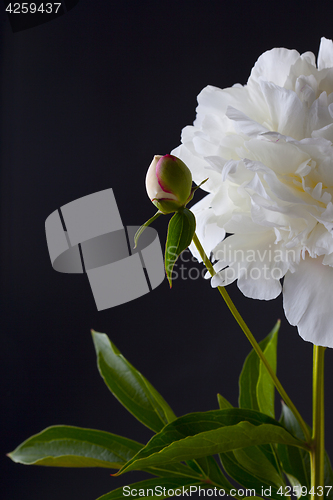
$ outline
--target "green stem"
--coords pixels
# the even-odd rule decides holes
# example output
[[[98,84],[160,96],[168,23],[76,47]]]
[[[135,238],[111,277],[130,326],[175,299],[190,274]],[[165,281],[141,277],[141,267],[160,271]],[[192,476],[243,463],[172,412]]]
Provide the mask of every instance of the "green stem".
[[[314,345],[313,348],[313,426],[311,459],[311,499],[316,499],[321,487],[324,488],[324,459],[325,455],[324,434],[324,357],[325,347],[322,347]]]
[[[277,390],[287,405],[291,409],[302,429],[306,440],[309,444],[311,441],[311,437],[306,424],[284,389],[278,378],[271,367],[259,345],[232,301],[229,295],[225,289],[226,287],[218,286],[219,291],[237,322],[248,339],[255,351],[266,368]],[[193,241],[202,259],[204,264],[212,277],[216,274],[213,267],[204,250],[195,232],[194,234]]]

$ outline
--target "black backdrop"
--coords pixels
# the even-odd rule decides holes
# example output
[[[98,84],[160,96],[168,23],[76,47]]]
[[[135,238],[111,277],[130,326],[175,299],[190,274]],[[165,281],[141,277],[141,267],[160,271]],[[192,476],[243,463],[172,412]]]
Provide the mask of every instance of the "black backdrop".
[[[92,500],[122,484],[127,484],[145,476],[135,473],[112,479],[107,469],[60,469],[28,467],[12,463],[5,455],[28,437],[50,425],[67,424],[106,430],[145,442],[152,434],[134,419],[109,393],[97,371],[90,328],[107,333],[127,358],[156,386],[178,415],[217,408],[216,393],[220,392],[233,403],[237,403],[237,378],[250,347],[218,294],[207,281],[190,279],[176,280],[171,292],[166,280],[153,292],[133,302],[97,313],[86,276],[57,273],[52,269],[46,245],[44,224],[47,216],[60,206],[88,194],[113,187],[124,225],[141,224],[154,213],[144,189],[145,172],[154,154],[165,154],[178,145],[182,127],[192,123],[195,116],[196,96],[207,83],[225,88],[237,82],[245,84],[255,60],[265,50],[278,46],[317,53],[321,36],[333,38],[332,10],[320,10],[314,1],[293,2],[203,1],[130,1],[82,0],[59,19],[14,34],[1,4],[1,341],[2,418],[1,457],[5,477],[1,487],[5,500],[79,499]],[[284,318],[281,297],[268,303],[243,298],[236,286],[230,286],[229,291],[259,341],[265,336],[278,318],[282,319],[279,347],[278,374],[304,417],[311,423],[311,374],[312,346],[302,340]],[[327,425],[332,417],[332,353],[327,351],[326,388]],[[160,218],[154,225],[164,243],[166,218]],[[327,427],[327,449],[333,454],[333,432]]]

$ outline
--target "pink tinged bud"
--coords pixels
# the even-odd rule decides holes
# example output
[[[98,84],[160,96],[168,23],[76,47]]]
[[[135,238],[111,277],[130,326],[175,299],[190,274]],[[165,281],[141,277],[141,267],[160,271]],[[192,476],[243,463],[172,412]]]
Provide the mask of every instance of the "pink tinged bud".
[[[149,167],[146,177],[146,187],[148,195],[151,200],[160,211],[164,213],[171,213],[176,211],[185,205],[190,198],[192,185],[192,178],[191,173],[187,166],[177,157],[168,154],[164,156],[156,155]]]

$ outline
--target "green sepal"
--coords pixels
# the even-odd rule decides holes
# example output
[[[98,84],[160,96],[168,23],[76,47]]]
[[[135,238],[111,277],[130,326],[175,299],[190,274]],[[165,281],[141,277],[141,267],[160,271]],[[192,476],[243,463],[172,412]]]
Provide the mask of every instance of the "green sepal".
[[[194,214],[186,208],[182,208],[174,214],[169,223],[165,251],[165,268],[170,287],[172,286],[172,273],[174,265],[177,259],[182,252],[187,249],[191,242],[196,228],[196,223]]]
[[[196,191],[198,189],[206,182],[207,182],[209,178],[204,179],[199,185],[195,186],[192,187],[190,195],[186,202],[186,204],[190,202],[193,198]]]
[[[99,371],[106,384],[115,397],[141,422],[149,428],[156,432],[160,431],[166,424],[172,421],[176,418],[171,408],[159,393],[139,371],[127,361],[114,344],[109,339],[105,334],[99,333],[92,331],[93,339],[96,352]]]
[[[135,243],[134,250],[137,246],[137,243],[139,238],[145,229],[147,227],[162,214],[162,212],[158,210],[155,215],[143,224],[136,232],[134,238],[134,245]]]

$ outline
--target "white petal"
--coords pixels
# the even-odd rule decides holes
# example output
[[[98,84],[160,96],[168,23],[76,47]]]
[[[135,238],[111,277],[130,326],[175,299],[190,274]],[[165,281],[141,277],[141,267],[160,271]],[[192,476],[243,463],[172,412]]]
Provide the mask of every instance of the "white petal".
[[[221,170],[221,174],[222,182],[224,182],[228,177],[233,175],[236,173],[238,165],[239,165],[239,161],[232,160],[228,160],[224,165]]]
[[[307,241],[306,248],[310,255],[310,256],[314,258],[323,255],[328,255],[333,254],[333,237],[332,233],[328,231],[322,224],[317,224],[311,233]]]
[[[249,137],[257,136],[259,134],[267,132],[268,130],[267,128],[261,125],[254,120],[251,119],[242,112],[237,109],[233,108],[232,106],[228,106],[226,113],[226,116],[233,122],[234,128],[236,132],[241,133]]]
[[[312,131],[311,133],[311,137],[316,138],[322,137],[322,138],[326,139],[331,142],[333,142],[333,123],[329,123],[331,124],[324,126],[324,127],[317,130]]]
[[[214,289],[215,288],[219,286],[226,286],[232,283],[237,279],[239,278],[239,274],[238,272],[239,270],[237,264],[233,264],[228,267],[224,269],[211,278],[211,285]]]
[[[322,36],[318,55],[318,69],[320,70],[324,68],[332,68],[333,66],[333,45],[332,40],[327,39],[323,37]]]
[[[333,206],[332,202],[329,202],[326,208],[322,213],[320,216],[316,217],[316,219],[324,225],[329,232],[333,231]]]
[[[218,156],[206,156],[205,158],[209,165],[210,165],[209,169],[211,169],[217,172],[221,173],[225,165],[228,161],[222,157]]]
[[[193,138],[192,142],[194,146],[195,150],[198,155],[203,157],[208,156],[212,156],[217,155],[219,146],[218,142],[213,141],[209,136],[206,136],[202,133],[197,133]]]
[[[259,266],[253,265],[247,268],[246,272],[240,275],[237,283],[238,287],[245,296],[250,298],[262,300],[271,300],[277,297],[281,292],[282,287],[279,280],[273,278],[270,274],[271,270],[263,264]],[[277,276],[281,277],[281,273],[277,267],[277,272],[272,276]]]
[[[316,97],[318,85],[316,78],[312,75],[306,76],[303,75],[296,79],[295,90],[301,101],[305,102],[309,106],[311,106]]]
[[[316,60],[315,55],[310,51],[304,52],[306,53],[301,54],[301,60],[304,60],[309,64],[313,66],[317,65],[316,64]]]
[[[304,136],[304,131],[305,109],[303,104],[295,92],[278,86],[272,83],[261,82],[261,87],[266,100],[267,105],[269,109],[271,120],[271,129],[285,135],[290,136],[296,139],[302,139]]]
[[[230,184],[228,180],[227,180],[221,184],[218,191],[214,193],[211,205],[215,214],[219,217],[220,222],[223,218],[229,219],[231,215],[231,212],[236,208],[229,196]],[[223,225],[222,223],[218,224],[222,227]]]
[[[309,76],[313,75],[317,81],[318,77],[318,71],[315,64],[315,55],[309,52],[304,54],[299,58],[295,62],[291,67],[290,72],[286,81],[284,85],[285,88],[293,90],[295,89],[297,79],[301,76],[309,77]]]
[[[240,233],[244,234],[260,232],[267,231],[266,227],[256,224],[248,213],[244,214],[240,213],[234,213],[229,219],[223,226],[225,230],[229,233]]]
[[[300,164],[309,160],[310,156],[299,148],[292,144],[286,142],[282,139],[273,139],[272,137],[265,135],[266,136],[259,139],[252,139],[246,143],[246,149],[252,153],[250,159],[259,161],[271,169],[278,174],[286,174],[295,173],[299,167]]]
[[[198,96],[198,100],[197,115],[211,115],[216,116],[219,118],[223,118],[228,106],[232,106],[242,111],[250,117],[252,109],[252,103],[249,97],[247,88],[241,86],[228,88],[223,90],[212,86],[207,86],[202,90]],[[193,124],[198,125],[197,120]]]
[[[314,259],[308,256],[299,263],[295,272],[293,273],[288,272],[285,276],[283,290],[283,302],[285,314],[289,322],[293,325],[298,327],[298,332],[303,339],[317,345],[329,347],[333,347],[333,315],[332,298],[333,268],[322,264],[322,258],[318,257]]]
[[[307,136],[311,136],[312,131],[320,129],[332,123],[332,118],[329,112],[327,96],[326,92],[322,92],[318,99],[314,101],[309,111],[308,119],[307,132]]]
[[[319,91],[325,91],[329,95],[332,93],[333,89],[333,68],[328,68],[321,71],[317,78],[319,87],[318,86]]]
[[[218,226],[218,217],[210,207],[213,197],[212,193],[201,200],[195,205],[191,209],[196,218],[196,231],[198,238],[202,245],[205,252],[209,257],[215,246],[223,240],[226,234],[224,229]],[[198,251],[192,241],[189,247],[191,252],[197,259],[200,263],[202,260]]]
[[[214,249],[214,257],[219,261],[214,267],[216,271],[229,265],[228,269],[219,272],[219,276],[213,280],[212,286],[226,285],[238,278],[238,286],[244,295],[251,298],[263,300],[270,300],[277,297],[281,291],[281,286],[279,281],[287,271],[289,267],[288,258],[290,258],[290,254],[278,244],[274,244],[275,239],[275,235],[274,231],[269,230],[261,233],[247,234],[235,234],[227,238]]]
[[[274,48],[274,49],[267,51],[260,56],[253,69],[252,69],[250,78],[258,81],[262,79],[269,82],[274,82],[276,85],[283,86],[289,74],[291,67],[301,55],[295,50],[290,50],[283,48]]]

